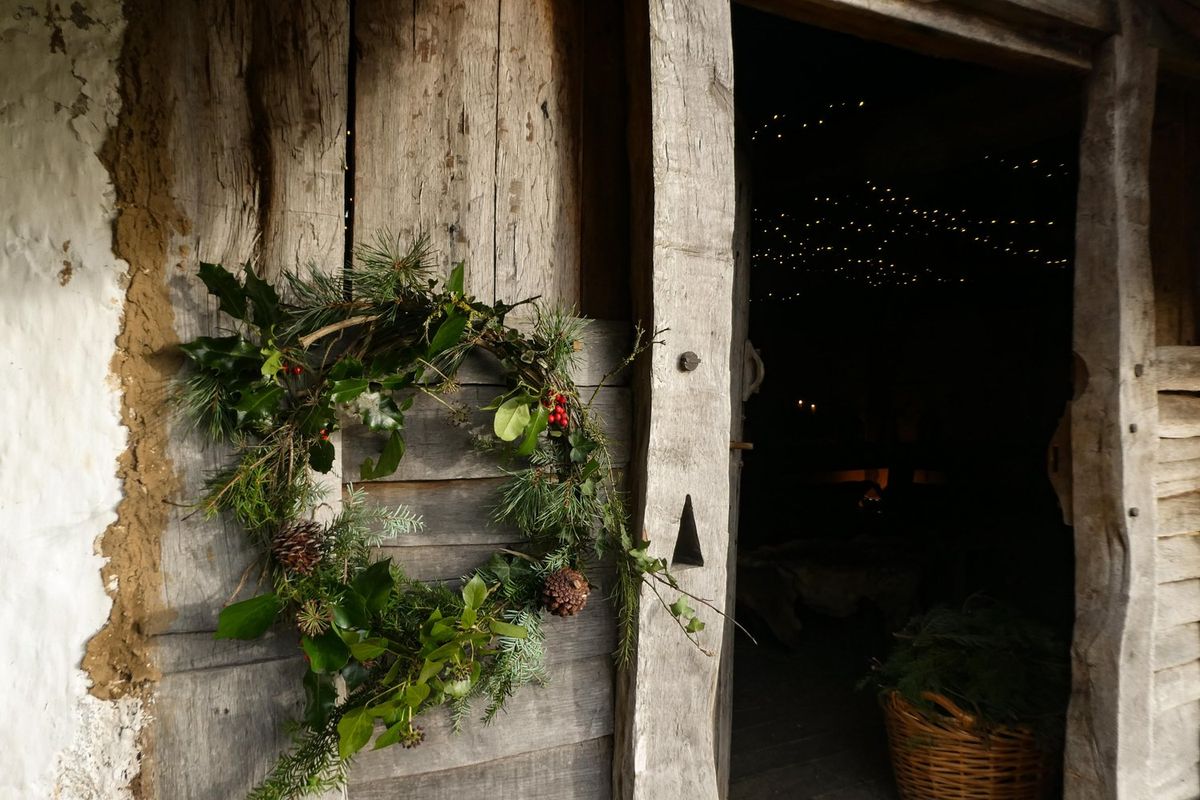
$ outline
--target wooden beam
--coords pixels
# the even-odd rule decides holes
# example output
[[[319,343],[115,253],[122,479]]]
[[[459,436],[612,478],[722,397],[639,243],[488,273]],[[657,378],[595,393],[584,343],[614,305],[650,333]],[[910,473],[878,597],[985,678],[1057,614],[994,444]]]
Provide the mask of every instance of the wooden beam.
[[[747,5],[805,23],[917,51],[924,54],[1015,68],[1060,69],[1082,72],[1091,68],[1090,41],[1099,31],[1085,30],[1086,35],[1078,38],[1036,29],[1027,20],[1019,22],[985,14],[949,3],[932,3],[915,0],[743,0]],[[1001,6],[1011,12],[1020,11],[1018,3],[988,3],[988,11]]]
[[[1076,621],[1072,653],[1073,681],[1065,752],[1066,800],[1108,800],[1145,796],[1151,750],[1153,699],[1152,635],[1155,606],[1156,507],[1154,481],[1157,440],[1157,387],[1149,370],[1154,354],[1153,288],[1149,247],[1149,156],[1156,83],[1156,52],[1146,44],[1143,12],[1136,0],[1119,0],[1120,33],[1100,46],[1087,89],[1087,110],[1081,146],[1076,258],[1074,344],[1087,376],[1072,407],[1074,518],[1076,545]]]
[[[669,328],[666,345],[654,348],[638,392],[648,414],[642,431],[643,453],[636,465],[642,485],[638,515],[654,555],[671,559],[686,497],[690,496],[704,565],[678,571],[679,581],[691,594],[720,601],[725,594],[729,537],[729,475],[730,367],[734,209],[734,135],[730,7],[724,0],[648,0],[649,103],[651,127],[653,234],[648,285],[652,326]],[[713,731],[723,636],[721,620],[711,613],[704,615],[709,626],[701,641],[714,655],[701,653],[683,636],[676,623],[647,590],[642,593],[636,658],[623,689],[614,781],[617,796],[645,800],[672,798],[715,800],[719,796]],[[681,352],[699,354],[699,368],[684,372],[677,367]]]

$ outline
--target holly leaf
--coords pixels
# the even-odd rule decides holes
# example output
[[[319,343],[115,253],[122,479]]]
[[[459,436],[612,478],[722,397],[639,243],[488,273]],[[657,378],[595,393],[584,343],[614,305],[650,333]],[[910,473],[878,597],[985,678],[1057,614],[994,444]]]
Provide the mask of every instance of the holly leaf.
[[[221,265],[202,262],[199,269],[199,276],[206,286],[210,294],[218,298],[220,310],[237,319],[245,320],[247,316],[247,304],[245,291],[236,277]]]
[[[258,276],[248,265],[244,272],[245,287],[243,296],[252,302],[252,316],[254,324],[261,328],[267,328],[275,324],[280,319],[279,304],[279,298],[274,288]]]
[[[451,312],[439,326],[430,343],[427,353],[427,360],[431,360],[438,355],[456,345],[460,341],[468,323],[467,317],[456,312]]]
[[[363,598],[366,608],[373,612],[380,612],[385,608],[389,600],[391,590],[394,586],[394,579],[391,572],[391,562],[387,560],[381,560],[372,564],[355,578],[352,584],[354,591]]]
[[[365,628],[369,623],[369,615],[364,598],[355,591],[351,590],[345,593],[340,602],[332,606],[332,611],[335,624],[340,628],[347,629]]]
[[[364,377],[357,377],[333,381],[330,385],[330,398],[333,403],[338,405],[350,403],[369,388],[370,380]]]
[[[331,442],[323,440],[319,440],[312,443],[309,449],[309,463],[312,469],[325,475],[331,471],[335,457],[335,448]]]
[[[238,413],[239,422],[250,421],[267,418],[271,416],[277,412],[285,392],[284,388],[276,383],[272,383],[253,389],[244,390],[234,408]]]
[[[536,412],[524,430],[524,437],[516,452],[520,456],[530,456],[536,448],[539,436],[546,428],[548,424],[548,410],[539,403]]]
[[[346,356],[339,359],[329,370],[329,379],[332,381],[337,381],[349,378],[355,378],[364,376],[364,366],[360,360],[351,356]]]
[[[377,462],[370,458],[365,459],[360,468],[360,479],[365,480],[374,480],[388,476],[395,472],[405,452],[405,443],[398,430],[393,430]]]
[[[238,335],[223,337],[198,337],[190,342],[180,345],[180,350],[198,366],[226,373],[231,373],[249,369],[258,369],[261,361],[261,351]]]
[[[524,431],[531,421],[529,399],[527,395],[522,395],[505,400],[496,411],[493,426],[495,435],[503,441],[514,441]]]
[[[515,639],[524,639],[528,637],[528,632],[526,628],[522,626],[511,624],[498,620],[493,620],[490,624],[490,629],[492,633],[498,636]]]
[[[313,638],[305,636],[301,638],[301,646],[309,659],[311,671],[318,673],[331,673],[336,672],[343,668],[349,660],[350,656],[349,648],[334,631],[330,630],[318,637]]]
[[[264,634],[274,621],[282,605],[278,597],[274,593],[263,595],[226,606],[219,615],[215,639],[255,639]]]
[[[364,747],[370,739],[374,728],[373,718],[365,707],[359,707],[346,712],[342,717],[337,726],[339,737],[338,750],[340,758],[344,760],[348,759]]]
[[[318,730],[324,727],[335,705],[337,697],[337,691],[333,680],[333,676],[310,671],[306,672],[303,680],[306,702],[303,718],[304,722],[312,729]]]
[[[453,269],[445,284],[445,291],[451,294],[455,294],[461,296],[464,294],[464,276],[465,264],[461,260]]]
[[[475,575],[466,584],[462,589],[462,595],[465,607],[471,610],[478,610],[486,600],[488,593],[486,585],[479,575]]]
[[[379,431],[398,430],[403,427],[404,416],[392,397],[378,392],[368,392],[361,395],[356,402],[356,407],[362,417],[363,423],[373,430]]]

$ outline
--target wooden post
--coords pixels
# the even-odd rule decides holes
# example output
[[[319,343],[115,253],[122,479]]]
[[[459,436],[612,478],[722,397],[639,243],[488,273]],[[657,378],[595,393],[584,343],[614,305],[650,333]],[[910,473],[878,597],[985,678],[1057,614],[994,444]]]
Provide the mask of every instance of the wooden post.
[[[729,538],[730,340],[732,310],[734,201],[734,132],[732,86],[732,48],[729,4],[720,0],[650,0],[648,22],[649,101],[652,163],[653,227],[649,276],[641,276],[649,301],[642,320],[667,329],[665,346],[656,347],[638,390],[642,406],[640,481],[639,515],[654,556],[672,557],[686,497],[690,496],[704,566],[675,567],[681,583],[690,593],[721,603],[725,595]],[[710,612],[704,615],[710,628],[700,635],[711,656],[696,650],[652,593],[644,589],[639,620],[638,653],[623,690],[615,772],[617,796],[650,800],[669,798],[716,800],[719,794],[713,729],[723,640],[721,620]],[[681,372],[677,362],[689,350],[701,359],[695,369]]]
[[[1147,797],[1153,685],[1152,638],[1154,611],[1156,518],[1154,476],[1157,419],[1156,386],[1150,371],[1155,333],[1149,238],[1149,155],[1156,82],[1156,52],[1147,45],[1143,7],[1134,0],[1121,0],[1118,5],[1120,32],[1100,46],[1088,84],[1087,112],[1081,147],[1075,290],[1075,349],[1085,371],[1072,408],[1072,428],[1077,612],[1073,648],[1073,690],[1069,712],[1065,760],[1065,797],[1069,800],[1097,800]]]

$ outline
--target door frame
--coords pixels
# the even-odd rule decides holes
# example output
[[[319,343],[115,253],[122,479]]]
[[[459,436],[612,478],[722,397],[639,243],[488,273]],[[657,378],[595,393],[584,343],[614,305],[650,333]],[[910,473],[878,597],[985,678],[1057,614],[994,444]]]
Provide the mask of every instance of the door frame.
[[[1142,796],[1148,781],[1152,724],[1155,504],[1153,477],[1157,424],[1156,390],[1149,370],[1154,354],[1154,301],[1149,244],[1149,149],[1158,59],[1142,4],[1135,0],[993,0],[983,18],[963,0],[932,4],[911,0],[749,0],[749,4],[782,16],[926,52],[1029,70],[1068,69],[1086,75],[1086,114],[1081,141],[1076,236],[1074,347],[1080,375],[1071,409],[1076,576],[1076,619],[1072,649],[1073,685],[1064,762],[1066,800],[1125,800]],[[729,0],[631,0],[627,7],[627,50],[630,61],[631,236],[636,315],[652,328],[669,328],[666,346],[657,347],[635,377],[635,443],[631,474],[636,526],[651,542],[651,554],[671,559],[685,496],[690,496],[704,564],[679,570],[680,584],[700,597],[730,599],[735,541],[731,533],[730,441],[740,412],[733,310],[736,217],[732,39]],[[639,611],[637,659],[618,681],[613,793],[624,800],[683,797],[715,800],[726,793],[732,638],[726,627],[710,624],[706,656],[691,646],[651,596]],[[700,367],[684,370],[679,357],[687,351],[699,355]]]

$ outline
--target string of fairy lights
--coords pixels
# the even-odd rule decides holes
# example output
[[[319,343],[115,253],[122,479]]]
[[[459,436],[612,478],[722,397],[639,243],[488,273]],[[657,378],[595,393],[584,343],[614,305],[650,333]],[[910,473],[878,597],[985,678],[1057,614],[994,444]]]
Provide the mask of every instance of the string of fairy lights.
[[[874,288],[963,285],[996,269],[1066,270],[1070,267],[1073,248],[1070,199],[1074,191],[1074,172],[1067,155],[1053,152],[1026,155],[986,154],[965,169],[969,180],[960,175],[933,190],[926,184],[918,190],[870,179],[786,199],[752,209],[752,254],[754,300],[779,302],[797,299],[814,280]],[[809,127],[854,122],[852,114],[869,106],[865,98],[823,105],[815,112],[795,114],[773,113],[752,128],[751,139],[757,149],[778,147],[786,138]]]

